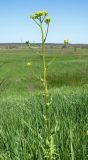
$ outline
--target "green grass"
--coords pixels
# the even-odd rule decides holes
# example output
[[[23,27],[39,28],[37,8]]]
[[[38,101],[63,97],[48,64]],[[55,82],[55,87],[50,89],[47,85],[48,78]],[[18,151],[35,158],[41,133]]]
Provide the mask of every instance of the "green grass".
[[[44,156],[43,158],[45,146],[44,142],[45,136],[45,131],[42,114],[42,108],[43,106],[41,105],[43,100],[41,93],[35,94],[31,94],[31,93],[28,95],[17,95],[11,96],[11,95],[4,97],[0,99],[0,107],[1,105],[0,112],[0,155],[2,160],[4,159],[9,160],[36,160],[36,159],[40,160],[44,160]],[[84,87],[71,88],[67,87],[63,87],[59,89],[50,90],[53,100],[49,113],[51,114],[50,122],[52,126],[52,133],[54,137],[55,145],[58,156],[57,160],[58,160],[60,156],[60,160],[70,160],[71,158],[71,142],[73,146],[75,158],[77,160],[87,160],[88,156],[88,137],[87,133],[88,129],[88,85]],[[70,135],[70,130],[71,129],[72,135],[72,139],[71,141]],[[55,132],[53,132],[53,127],[56,127]]]
[[[0,90],[3,92],[5,92],[9,90],[14,90],[20,92],[27,92],[35,90],[41,90],[41,85],[39,81],[35,79],[30,70],[30,69],[27,68],[26,63],[30,61],[32,62],[32,65],[34,70],[37,75],[42,75],[42,61],[41,56],[38,51],[34,50],[32,52],[31,48],[30,50],[26,49],[27,50],[6,50],[0,51]],[[79,49],[77,53],[67,50],[68,51],[64,50],[61,51],[60,49],[56,50],[52,49],[53,50],[48,50],[47,58],[48,70],[47,76],[48,84],[49,88],[55,87],[55,88],[63,86],[79,86],[88,82],[88,50],[84,50],[86,49],[81,50]],[[56,57],[55,60],[50,63],[50,61],[55,57]]]
[[[26,49],[24,50],[0,50],[0,160],[44,160],[45,149],[46,147],[44,142],[46,132],[44,124],[44,120],[42,116],[43,108],[43,104],[42,87],[39,81],[34,78],[32,74],[30,69],[26,67],[26,63],[31,60],[33,68],[37,75],[42,74],[42,67],[41,56],[38,50],[30,50]],[[74,53],[72,49],[62,49],[64,50],[56,49],[49,49],[47,55],[47,62],[48,66],[47,81],[48,79],[49,92],[53,99],[53,101],[49,110],[50,117],[50,123],[52,127],[52,132],[54,139],[57,156],[56,160],[72,160],[72,156],[76,160],[88,160],[88,49],[78,49],[77,53]],[[50,62],[55,56],[56,58],[51,64]]]

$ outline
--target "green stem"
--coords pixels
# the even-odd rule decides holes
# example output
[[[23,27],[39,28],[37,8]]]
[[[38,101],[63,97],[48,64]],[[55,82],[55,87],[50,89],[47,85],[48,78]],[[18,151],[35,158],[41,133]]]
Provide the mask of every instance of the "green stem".
[[[49,24],[48,23],[46,34],[44,40],[45,43],[47,37],[49,28]]]
[[[42,26],[42,25],[41,23],[41,27],[42,41],[42,50],[43,64],[43,72],[44,84],[44,88],[45,96],[46,98],[48,93],[46,92],[48,92],[47,87],[46,73],[47,72],[46,65],[45,52],[45,45],[44,38],[44,34]]]
[[[33,19],[36,24],[40,27],[40,24],[34,19]]]
[[[51,136],[50,127],[49,120],[48,109],[49,105],[48,107],[49,99],[48,91],[47,84],[46,76],[47,74],[46,62],[45,47],[45,41],[48,33],[48,29],[47,28],[47,33],[45,38],[44,39],[44,34],[42,26],[42,22],[41,25],[40,29],[41,27],[42,40],[42,50],[43,64],[43,72],[44,86],[44,90],[45,102],[45,106],[46,112],[45,110],[45,115],[46,119],[45,117],[46,121],[46,125],[48,133],[47,137],[48,139],[49,144],[51,140],[50,134]],[[51,154],[49,152],[49,155],[48,160],[52,160]]]
[[[48,118],[47,115],[47,108],[48,94],[47,85],[46,74],[47,70],[46,69],[46,64],[45,55],[45,51],[44,38],[44,34],[42,26],[42,25],[41,23],[41,27],[42,41],[42,51],[43,65],[43,79],[44,93],[45,99],[46,113],[46,120]]]

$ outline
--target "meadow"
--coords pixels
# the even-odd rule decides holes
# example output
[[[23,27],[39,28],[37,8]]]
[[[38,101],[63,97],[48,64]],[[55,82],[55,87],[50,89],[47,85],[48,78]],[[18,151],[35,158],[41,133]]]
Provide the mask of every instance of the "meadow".
[[[42,115],[43,105],[42,86],[39,80],[34,73],[36,73],[38,77],[43,74],[43,70],[41,53],[41,49],[37,48],[27,48],[25,49],[6,49],[0,50],[0,160],[46,160],[45,153],[45,149],[46,147],[44,143],[45,135],[46,130],[43,121],[44,121]],[[47,78],[49,93],[52,97],[53,100],[49,110],[50,117],[50,123],[52,127],[52,136],[53,134],[56,153],[56,160],[88,160],[88,49],[84,49],[78,48],[75,53],[73,48],[66,48],[62,49],[58,48],[50,48],[50,47],[46,49],[47,73]],[[27,62],[31,62],[34,72],[32,72],[32,69],[27,67]],[[55,130],[53,130],[54,126]]]

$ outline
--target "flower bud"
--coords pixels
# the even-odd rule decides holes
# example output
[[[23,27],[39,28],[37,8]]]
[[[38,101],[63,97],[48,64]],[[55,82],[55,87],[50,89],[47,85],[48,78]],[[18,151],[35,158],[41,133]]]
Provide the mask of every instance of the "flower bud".
[[[47,24],[49,24],[51,20],[50,17],[46,17],[45,22]]]
[[[32,65],[31,62],[28,62],[27,65],[29,67],[33,66]]]

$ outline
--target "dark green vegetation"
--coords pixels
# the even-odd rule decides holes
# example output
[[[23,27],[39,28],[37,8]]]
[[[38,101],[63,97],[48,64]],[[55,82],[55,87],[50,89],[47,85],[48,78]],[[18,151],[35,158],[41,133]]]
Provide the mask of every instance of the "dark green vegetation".
[[[0,160],[44,160],[45,144],[43,143],[45,138],[45,127],[43,121],[42,113],[43,107],[42,87],[40,82],[36,79],[31,71],[31,69],[26,66],[26,62],[32,62],[32,66],[34,70],[37,75],[42,75],[42,61],[40,51],[37,49],[13,50],[0,50]],[[49,91],[52,96],[53,101],[52,102],[49,113],[51,116],[50,123],[52,123],[52,132],[56,146],[55,146],[58,156],[57,160],[88,160],[88,49],[77,49],[77,52],[74,52],[74,49],[56,49],[47,49],[47,61],[48,71],[47,76]],[[53,130],[54,126],[56,128],[54,132]]]

